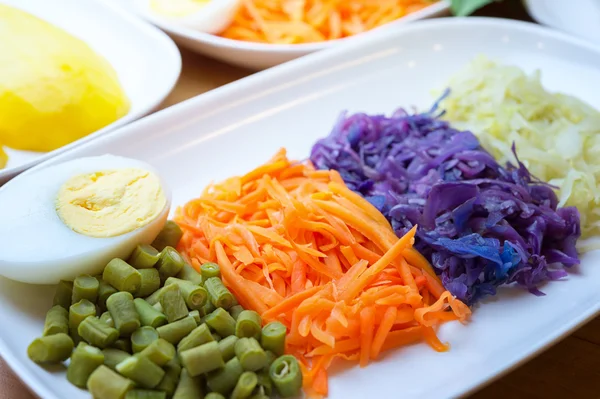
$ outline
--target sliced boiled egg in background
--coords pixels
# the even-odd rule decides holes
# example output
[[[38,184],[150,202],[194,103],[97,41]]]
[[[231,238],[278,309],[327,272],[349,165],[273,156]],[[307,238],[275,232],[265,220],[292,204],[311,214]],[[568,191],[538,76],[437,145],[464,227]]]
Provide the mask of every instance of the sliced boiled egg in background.
[[[110,155],[76,159],[18,176],[0,188],[0,274],[13,280],[36,284],[53,284],[61,280],[72,280],[80,274],[98,275],[112,258],[127,258],[138,244],[150,244],[160,232],[166,221],[171,203],[171,195],[157,171],[147,163],[133,159]]]
[[[166,22],[187,27],[199,31],[211,34],[218,34],[227,28],[231,23],[241,4],[241,0],[137,0],[136,5],[139,12],[146,18],[158,25],[162,22]]]

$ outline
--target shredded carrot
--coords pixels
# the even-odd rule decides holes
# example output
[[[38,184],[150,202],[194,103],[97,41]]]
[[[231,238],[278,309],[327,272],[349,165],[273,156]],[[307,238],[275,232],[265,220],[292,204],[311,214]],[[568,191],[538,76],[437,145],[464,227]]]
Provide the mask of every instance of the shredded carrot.
[[[288,160],[284,149],[267,163],[241,177],[235,177],[208,187],[199,198],[178,209],[176,219],[184,232],[179,248],[184,257],[197,269],[205,262],[218,262],[224,281],[243,307],[257,311],[265,322],[280,320],[287,328],[286,352],[297,357],[301,365],[308,395],[327,396],[327,368],[335,358],[358,360],[362,368],[386,350],[418,342],[425,342],[439,352],[448,348],[437,337],[434,330],[442,323],[453,320],[466,321],[470,315],[469,308],[443,289],[431,266],[412,246],[416,227],[402,237],[396,237],[390,225],[369,202],[347,188],[336,171],[316,171],[310,162],[299,163]]]
[[[240,8],[232,23],[221,35],[230,39],[277,44],[292,44],[318,42],[343,38],[373,29],[417,11],[431,4],[434,0],[276,0],[243,0]]]

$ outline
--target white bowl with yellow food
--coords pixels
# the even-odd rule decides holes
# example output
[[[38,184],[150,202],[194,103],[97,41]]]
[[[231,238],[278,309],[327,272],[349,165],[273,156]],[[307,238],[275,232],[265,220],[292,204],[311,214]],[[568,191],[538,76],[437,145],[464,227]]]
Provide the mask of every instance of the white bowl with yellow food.
[[[130,15],[96,0],[82,2],[75,0],[60,0],[49,2],[42,0],[0,0],[0,185],[20,172],[54,155],[92,139],[105,132],[143,116],[157,107],[173,88],[181,69],[180,55],[174,43],[160,31]]]
[[[0,275],[22,282],[37,284],[53,284],[61,280],[71,280],[81,274],[95,275],[101,272],[103,266],[112,259],[126,257],[139,244],[150,244],[165,224],[171,204],[171,194],[156,170],[147,163],[129,158],[109,155],[75,159],[18,176],[0,188],[0,219],[6,228],[0,229]]]

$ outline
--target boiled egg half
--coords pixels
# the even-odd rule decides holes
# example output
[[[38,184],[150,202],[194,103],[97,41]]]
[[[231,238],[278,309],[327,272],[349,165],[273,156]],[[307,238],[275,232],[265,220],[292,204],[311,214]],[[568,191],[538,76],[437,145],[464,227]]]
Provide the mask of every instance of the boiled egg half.
[[[212,34],[218,34],[227,28],[233,20],[241,4],[241,0],[137,0],[137,9],[144,17],[160,26],[162,22],[174,25],[178,25],[202,32]]]
[[[104,155],[76,159],[29,172],[17,177],[0,188],[0,274],[13,280],[36,284],[53,284],[61,280],[71,280],[82,274],[98,275],[112,258],[127,258],[138,244],[150,244],[161,230],[165,223],[170,209],[171,195],[156,170],[148,164],[138,160],[112,155]]]

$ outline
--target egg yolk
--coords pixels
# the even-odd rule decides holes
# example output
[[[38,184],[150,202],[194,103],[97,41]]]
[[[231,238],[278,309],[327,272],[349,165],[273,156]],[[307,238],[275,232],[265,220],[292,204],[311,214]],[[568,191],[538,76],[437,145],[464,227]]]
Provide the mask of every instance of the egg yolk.
[[[62,222],[75,232],[89,236],[101,238],[112,237],[127,233],[146,225],[156,218],[164,210],[167,201],[159,179],[156,175],[146,170],[135,168],[125,168],[78,175],[73,177],[63,184],[58,193],[56,203],[56,211]]]

